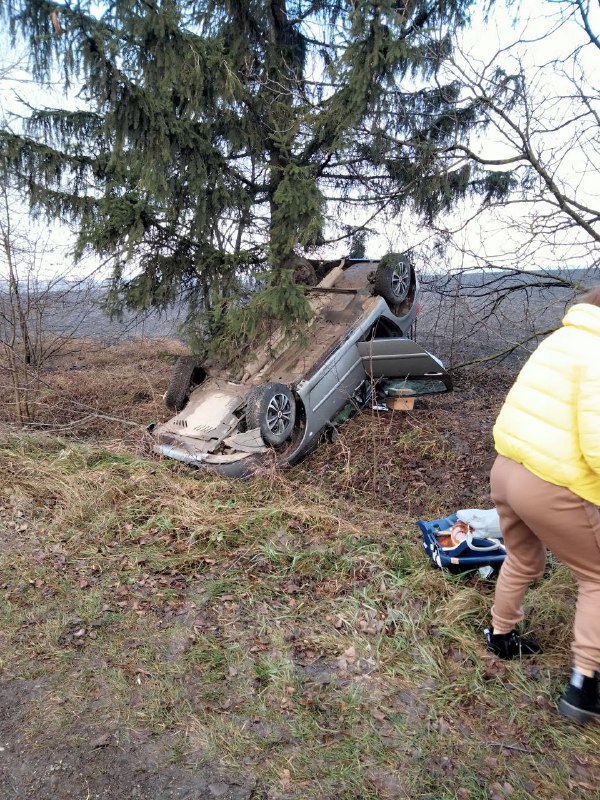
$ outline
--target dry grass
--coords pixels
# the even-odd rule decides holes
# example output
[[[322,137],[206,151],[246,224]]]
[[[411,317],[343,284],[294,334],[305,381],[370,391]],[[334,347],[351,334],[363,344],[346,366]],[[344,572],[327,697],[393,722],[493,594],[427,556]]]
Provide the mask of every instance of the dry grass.
[[[6,434],[0,452],[3,533],[0,579],[5,601],[2,613],[4,678],[43,679],[46,691],[37,706],[32,706],[25,729],[32,743],[56,734],[76,746],[84,737],[118,729],[183,733],[174,756],[185,764],[201,755],[256,775],[266,798],[391,798],[584,797],[597,774],[598,732],[583,732],[556,718],[554,700],[568,666],[574,588],[564,570],[557,569],[531,594],[532,624],[548,652],[533,664],[503,664],[489,657],[482,647],[481,630],[487,619],[493,585],[472,579],[452,579],[426,564],[412,519],[404,514],[351,504],[326,487],[297,481],[294,474],[234,484],[207,475],[199,479],[161,464],[48,437]]]
[[[450,510],[490,504],[488,478],[494,456],[491,430],[501,403],[512,380],[510,373],[499,372],[495,375],[468,373],[457,377],[455,390],[452,394],[418,399],[414,412],[375,413],[365,412],[340,428],[335,444],[317,451],[295,471],[296,478],[312,484],[318,479],[350,502],[391,510],[401,509],[409,516],[428,519],[446,516]]]
[[[575,587],[565,570],[550,563],[547,578],[529,594],[530,624],[547,652],[532,662],[502,664],[484,652],[482,638],[494,585],[474,578],[454,578],[428,567],[414,520],[444,514],[465,503],[488,504],[489,424],[501,395],[490,383],[464,382],[455,395],[429,401],[410,415],[349,422],[336,444],[321,448],[298,468],[237,484],[135,456],[133,436],[117,449],[114,427],[93,430],[111,446],[88,445],[54,435],[3,430],[0,443],[0,634],[3,681],[32,681],[42,688],[21,719],[20,735],[44,753],[54,738],[89,753],[89,740],[110,733],[111,744],[126,732],[153,736],[178,764],[193,765],[206,758],[256,778],[255,798],[298,798],[472,800],[537,797],[546,800],[590,797],[600,776],[597,756],[600,732],[577,728],[556,717],[555,702],[568,669]],[[128,408],[119,384],[129,372],[128,392],[139,391],[144,379],[164,381],[162,357],[136,349],[127,355],[144,366],[132,370],[121,350],[115,364],[110,353],[98,354],[86,401],[146,423],[144,409],[156,409],[161,388],[147,390],[152,400]],[[54,386],[66,385],[81,398],[72,377],[82,370],[56,373]]]
[[[184,351],[183,345],[173,340],[138,339],[107,347],[91,340],[73,340],[64,345],[62,352],[53,357],[35,377],[37,388],[33,393],[31,429],[45,430],[89,441],[115,442],[121,447],[136,447],[140,439],[140,429],[151,421],[165,419],[167,415],[162,402],[175,358]],[[16,423],[14,399],[6,365],[0,362],[0,422]]]

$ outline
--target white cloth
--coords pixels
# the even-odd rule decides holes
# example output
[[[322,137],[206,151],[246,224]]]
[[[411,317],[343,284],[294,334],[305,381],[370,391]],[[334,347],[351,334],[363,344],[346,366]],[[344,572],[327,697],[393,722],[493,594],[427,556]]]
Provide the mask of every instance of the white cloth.
[[[456,514],[459,520],[466,523],[473,529],[473,533],[484,538],[503,539],[498,514],[496,508],[486,510],[480,509],[465,509],[457,511]]]

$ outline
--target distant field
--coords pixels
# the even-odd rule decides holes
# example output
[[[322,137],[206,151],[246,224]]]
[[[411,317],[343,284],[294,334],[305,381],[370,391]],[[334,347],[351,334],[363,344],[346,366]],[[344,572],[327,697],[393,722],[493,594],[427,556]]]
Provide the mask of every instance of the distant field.
[[[572,289],[555,285],[537,286],[540,275],[468,272],[460,276],[422,276],[422,310],[417,327],[417,337],[422,344],[440,357],[450,366],[502,352],[527,339],[537,331],[545,331],[557,326],[574,294]],[[45,312],[45,324],[48,330],[76,332],[77,337],[95,339],[107,344],[113,344],[124,339],[144,337],[180,338],[179,327],[185,318],[185,308],[176,305],[163,313],[125,314],[122,320],[110,320],[101,309],[101,294],[96,291],[61,292]],[[588,285],[598,278],[598,274],[572,270],[561,273],[548,273],[541,277],[542,283],[551,284],[567,280],[576,284]],[[510,363],[517,363],[526,357],[536,342],[534,337],[508,356]]]

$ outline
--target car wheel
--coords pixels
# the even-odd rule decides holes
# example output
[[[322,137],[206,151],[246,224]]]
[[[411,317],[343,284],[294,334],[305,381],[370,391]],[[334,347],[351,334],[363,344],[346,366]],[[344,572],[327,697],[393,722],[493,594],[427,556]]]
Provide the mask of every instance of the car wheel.
[[[391,253],[382,258],[376,270],[374,286],[375,292],[386,300],[390,305],[400,305],[405,300],[409,293],[411,285],[411,266],[406,255]]]
[[[168,409],[174,412],[180,412],[185,406],[192,390],[202,383],[206,375],[205,371],[200,365],[196,357],[192,356],[183,356],[178,358],[175,364],[169,386],[165,394],[164,399],[165,404]]]
[[[293,434],[296,418],[296,405],[294,395],[288,386],[279,382],[253,388],[248,395],[246,409],[246,420],[248,430],[258,428],[265,443],[272,446],[282,445]]]

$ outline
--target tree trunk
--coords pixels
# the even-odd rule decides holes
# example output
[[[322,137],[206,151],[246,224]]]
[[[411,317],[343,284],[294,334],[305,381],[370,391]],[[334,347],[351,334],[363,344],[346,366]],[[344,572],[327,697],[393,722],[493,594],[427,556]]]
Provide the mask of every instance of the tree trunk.
[[[293,82],[291,64],[287,63],[285,58],[286,46],[290,39],[289,22],[285,0],[268,0],[267,7],[269,26],[269,56],[267,66],[267,106],[266,122],[269,160],[270,167],[269,182],[270,225],[269,242],[275,267],[279,269],[289,254],[277,247],[279,219],[275,195],[282,181],[285,171],[291,160],[291,147],[285,143],[285,126],[291,124],[293,117]]]

